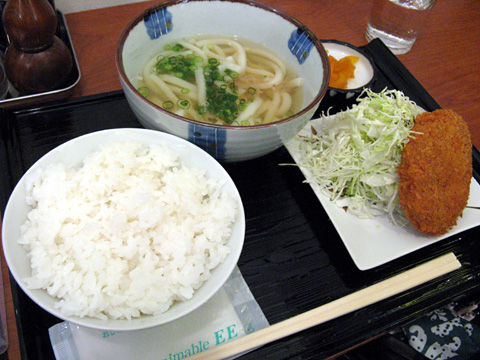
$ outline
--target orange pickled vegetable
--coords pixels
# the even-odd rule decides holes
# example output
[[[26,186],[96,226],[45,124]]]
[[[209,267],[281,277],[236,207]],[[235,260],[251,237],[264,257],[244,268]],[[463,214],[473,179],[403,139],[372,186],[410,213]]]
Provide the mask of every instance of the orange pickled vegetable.
[[[347,88],[348,81],[350,78],[354,78],[355,64],[359,58],[356,56],[346,56],[338,60],[330,55],[328,56],[329,60],[331,69],[331,74],[329,86],[334,88],[345,89]]]

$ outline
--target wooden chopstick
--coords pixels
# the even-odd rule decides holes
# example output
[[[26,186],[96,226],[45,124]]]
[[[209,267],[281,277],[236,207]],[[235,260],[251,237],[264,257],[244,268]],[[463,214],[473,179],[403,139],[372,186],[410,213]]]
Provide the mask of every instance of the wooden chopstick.
[[[215,360],[224,359],[241,354],[256,348],[341,316],[362,308],[395,295],[457,269],[462,266],[453,253],[448,253],[390,278],[311,310],[229,342],[196,354],[187,359],[192,360]]]

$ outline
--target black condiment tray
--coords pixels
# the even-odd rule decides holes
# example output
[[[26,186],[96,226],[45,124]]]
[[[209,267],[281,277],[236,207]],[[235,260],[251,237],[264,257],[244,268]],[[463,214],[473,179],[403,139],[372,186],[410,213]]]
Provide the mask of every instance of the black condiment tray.
[[[56,89],[39,93],[25,95],[19,94],[9,83],[9,90],[5,99],[0,100],[0,108],[15,109],[42,103],[51,102],[71,96],[81,77],[81,72],[65,18],[62,12],[56,10],[57,20],[57,27],[55,35],[59,37],[65,44],[69,50],[72,56],[72,68],[66,79],[58,89]],[[8,46],[8,41],[6,44],[2,44],[2,50],[4,46]]]
[[[462,264],[461,269],[386,300],[279,341],[267,345],[242,357],[242,359],[317,359],[326,358],[409,322],[422,314],[454,300],[476,295],[480,292],[480,226],[469,230],[370,270],[360,271],[355,265],[320,203],[298,168],[278,165],[293,161],[286,149],[282,148],[259,159],[224,166],[235,181],[244,202],[247,224],[245,244],[239,263],[242,274],[270,323],[276,323],[368,286],[440,255],[453,251]],[[74,99],[65,99],[50,105],[13,110],[1,110],[0,168],[5,169],[1,182],[0,202],[3,211],[11,191],[25,171],[40,157],[55,147],[80,135],[108,128],[141,127],[128,106],[122,90],[104,94]],[[11,283],[22,355],[24,359],[54,359],[47,328],[61,321],[46,312],[31,301],[11,277]],[[420,106],[429,111],[440,108],[435,101],[392,53],[378,39],[360,48],[371,56],[378,70],[376,82],[371,87],[376,92],[385,88],[400,89]],[[352,104],[335,102],[326,97],[317,112],[342,110]],[[480,159],[478,151],[474,149],[474,175],[479,182]]]

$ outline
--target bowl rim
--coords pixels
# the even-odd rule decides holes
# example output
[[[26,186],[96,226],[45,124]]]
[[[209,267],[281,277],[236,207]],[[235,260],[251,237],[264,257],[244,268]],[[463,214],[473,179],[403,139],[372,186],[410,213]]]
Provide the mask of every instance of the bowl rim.
[[[12,276],[28,297],[38,306],[59,319],[87,328],[107,331],[134,331],[147,329],[166,324],[187,316],[212,298],[222,287],[228,279],[236,266],[242,253],[245,240],[246,222],[244,205],[241,195],[233,179],[221,163],[201,148],[179,137],[166,133],[144,128],[113,128],[91,132],[72,138],[53,148],[38,159],[26,170],[15,186],[6,204],[1,232],[2,236],[1,240],[7,265]],[[239,233],[234,236],[233,230],[229,242],[233,237],[238,238],[235,247],[230,247],[230,252],[225,260],[212,270],[225,270],[221,273],[217,271],[217,278],[221,281],[209,286],[213,292],[206,294],[202,293],[202,297],[197,299],[190,308],[180,310],[178,317],[161,316],[167,312],[160,314],[160,318],[154,316],[136,317],[130,320],[124,319],[111,319],[103,320],[87,316],[83,317],[65,315],[57,308],[38,300],[38,291],[45,293],[46,289],[29,289],[22,280],[20,268],[14,263],[13,252],[17,240],[7,236],[12,229],[12,224],[7,221],[17,214],[13,212],[18,202],[14,202],[16,194],[21,193],[21,187],[25,185],[25,178],[39,167],[43,167],[56,162],[50,158],[55,158],[72,145],[80,145],[92,139],[107,139],[107,144],[131,140],[146,144],[152,144],[147,140],[155,137],[155,144],[166,144],[170,146],[186,148],[185,154],[192,151],[198,152],[205,159],[209,159],[213,171],[221,173],[222,179],[227,180],[224,186],[231,184],[233,195],[238,205],[238,214],[233,226],[237,226]],[[105,143],[101,141],[94,145],[94,150],[85,150],[88,154],[100,150]],[[210,276],[202,285],[206,284],[211,278]],[[145,138],[140,136],[144,134]],[[48,294],[50,298],[55,299]]]
[[[248,126],[224,125],[211,124],[190,119],[170,112],[151,102],[139,93],[136,88],[132,85],[125,72],[123,64],[123,50],[126,39],[131,31],[144,17],[148,16],[152,13],[169,6],[194,2],[202,2],[219,1],[217,0],[167,0],[156,4],[144,10],[138,14],[125,26],[120,35],[117,44],[117,50],[115,56],[115,61],[118,73],[124,84],[142,101],[160,111],[166,115],[191,124],[220,129],[225,129],[238,131],[265,128],[282,124],[298,118],[307,113],[313,108],[318,105],[325,95],[329,87],[330,75],[330,65],[327,53],[322,43],[309,28],[296,18],[282,10],[271,5],[254,0],[228,0],[228,2],[241,3],[268,11],[280,16],[293,24],[307,35],[314,45],[318,52],[321,58],[323,66],[322,83],[319,91],[311,102],[300,111],[286,118],[267,124],[260,124]]]
[[[339,45],[347,47],[359,53],[366,58],[372,68],[372,76],[370,80],[363,85],[358,87],[354,88],[345,89],[328,86],[328,89],[334,90],[338,92],[345,93],[363,91],[363,88],[370,87],[372,83],[376,80],[377,74],[377,69],[373,60],[371,56],[362,49],[351,44],[346,42],[334,39],[322,39],[321,42],[324,43],[330,43]]]

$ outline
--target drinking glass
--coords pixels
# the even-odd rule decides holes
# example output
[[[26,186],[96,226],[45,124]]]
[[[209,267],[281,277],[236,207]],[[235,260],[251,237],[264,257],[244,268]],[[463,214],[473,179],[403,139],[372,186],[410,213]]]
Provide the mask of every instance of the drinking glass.
[[[368,25],[366,31],[366,39],[370,41],[375,38],[380,38],[391,50],[395,54],[403,54],[409,51],[415,42],[420,31],[425,21],[435,4],[435,0],[374,0]]]

